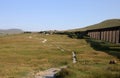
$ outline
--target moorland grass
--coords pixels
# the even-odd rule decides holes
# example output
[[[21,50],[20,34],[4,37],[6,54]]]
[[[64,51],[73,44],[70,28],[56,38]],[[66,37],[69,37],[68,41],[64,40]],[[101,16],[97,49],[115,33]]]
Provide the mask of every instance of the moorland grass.
[[[26,78],[31,75],[33,75],[29,73],[34,72],[36,72],[40,70],[45,70],[49,68],[62,66],[66,65],[69,67],[64,71],[67,72],[67,76],[65,73],[65,78],[109,78],[107,77],[114,78],[119,78],[120,76],[120,68],[119,59],[102,51],[95,50],[89,43],[87,43],[85,39],[72,39],[68,37],[65,35],[52,35],[32,34],[20,34],[18,35],[12,35],[8,36],[0,37],[0,78]],[[78,62],[75,64],[72,63],[72,51],[76,51],[77,57]],[[109,61],[112,59],[114,59],[118,61],[118,63],[114,65],[109,65]],[[42,43],[42,42],[44,39],[48,39],[46,43]],[[64,51],[59,50],[61,49],[64,49]],[[29,38],[30,35],[33,38]]]

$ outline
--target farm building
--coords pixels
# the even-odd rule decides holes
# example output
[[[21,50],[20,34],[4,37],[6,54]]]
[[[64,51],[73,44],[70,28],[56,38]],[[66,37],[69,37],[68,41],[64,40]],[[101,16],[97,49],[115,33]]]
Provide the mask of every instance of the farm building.
[[[90,36],[92,38],[105,41],[113,43],[118,44],[120,43],[120,26],[116,26],[112,27],[104,28],[97,29],[87,30],[88,36]]]

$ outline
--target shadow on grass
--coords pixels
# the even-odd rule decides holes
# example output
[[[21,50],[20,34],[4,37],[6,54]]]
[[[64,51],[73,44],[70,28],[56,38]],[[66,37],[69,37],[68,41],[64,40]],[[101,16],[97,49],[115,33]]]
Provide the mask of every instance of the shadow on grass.
[[[87,43],[89,43],[90,44],[92,48],[98,51],[103,51],[107,53],[120,59],[120,44],[114,44],[102,41],[88,38],[86,39]]]

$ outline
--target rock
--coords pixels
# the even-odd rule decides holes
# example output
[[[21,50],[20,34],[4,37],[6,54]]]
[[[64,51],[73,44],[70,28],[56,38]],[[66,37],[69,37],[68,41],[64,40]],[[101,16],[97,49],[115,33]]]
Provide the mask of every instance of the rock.
[[[76,54],[73,50],[72,55],[73,63],[76,63],[77,61]]]
[[[48,40],[46,39],[45,39],[41,42],[44,43]]]
[[[116,64],[118,62],[115,60],[111,60],[110,59],[109,64]]]
[[[29,39],[33,38],[31,37],[33,36],[29,36]]]

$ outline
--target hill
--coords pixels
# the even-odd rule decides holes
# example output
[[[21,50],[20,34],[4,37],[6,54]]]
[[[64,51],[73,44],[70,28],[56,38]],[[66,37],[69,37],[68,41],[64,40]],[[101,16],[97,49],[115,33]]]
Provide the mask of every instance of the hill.
[[[95,29],[105,28],[112,27],[120,26],[120,19],[108,19],[110,20],[106,20],[97,24],[92,25],[84,27],[84,28],[73,29],[71,30],[66,30],[69,32],[82,31],[90,30]]]
[[[24,32],[22,30],[18,29],[11,29],[3,30],[5,29],[0,29],[0,35],[11,34],[18,34]]]
[[[113,27],[120,26],[120,19],[110,19],[112,20],[107,20],[97,24],[86,27],[85,28],[86,30],[97,29],[104,28]]]

